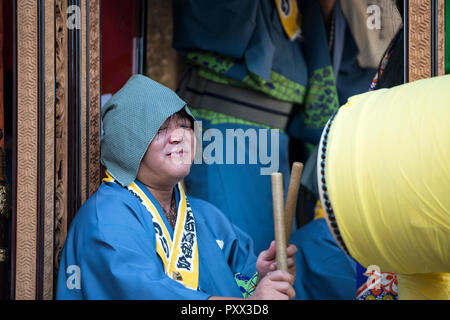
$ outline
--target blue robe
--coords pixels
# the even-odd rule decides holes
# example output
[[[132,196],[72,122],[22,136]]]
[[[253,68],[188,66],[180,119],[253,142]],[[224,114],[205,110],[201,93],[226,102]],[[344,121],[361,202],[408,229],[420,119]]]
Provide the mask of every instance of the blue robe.
[[[207,299],[211,296],[221,296],[242,297],[241,290],[235,280],[235,274],[239,273],[251,278],[256,271],[256,257],[253,253],[253,244],[249,236],[233,225],[216,207],[202,200],[188,197],[195,219],[199,257],[199,290],[193,291],[165,275],[163,262],[157,254],[155,234],[151,215],[132,193],[114,182],[104,182],[93,196],[89,198],[76,215],[70,227],[60,262],[57,289],[57,299],[193,299]],[[145,186],[135,181],[155,205],[172,237],[173,231],[158,203]],[[177,186],[174,193],[178,196]]]
[[[328,227],[324,218],[319,218],[310,222],[292,234],[291,239],[291,243],[295,244],[298,248],[296,255],[296,263],[297,273],[294,288],[296,292],[295,300],[354,300],[355,296],[356,276],[356,263],[339,248]]]
[[[275,239],[274,228],[271,180],[270,175],[261,175],[261,168],[270,168],[270,165],[254,164],[244,164],[234,165],[224,163],[222,164],[211,163],[193,164],[190,173],[185,179],[187,193],[199,198],[206,199],[219,208],[230,220],[234,224],[246,232],[252,238],[256,255],[270,246],[270,242]],[[279,152],[279,166],[275,171],[281,172],[283,176],[285,195],[287,194],[290,172],[288,155],[289,139],[285,133],[279,131],[279,137],[276,143],[275,152]],[[212,124],[208,119],[196,118],[201,120],[204,128],[213,128],[221,131],[224,137],[228,129],[235,130],[240,129],[244,131],[253,130],[257,131],[258,143],[262,136],[258,133],[259,127],[249,125],[228,123],[218,124]],[[245,159],[250,159],[249,142],[235,139],[233,152],[235,163],[237,163],[237,155],[245,152]],[[271,133],[268,133],[267,144],[268,153],[272,153]],[[211,143],[207,141],[203,141],[203,151]],[[226,156],[226,144],[224,140],[222,153]]]

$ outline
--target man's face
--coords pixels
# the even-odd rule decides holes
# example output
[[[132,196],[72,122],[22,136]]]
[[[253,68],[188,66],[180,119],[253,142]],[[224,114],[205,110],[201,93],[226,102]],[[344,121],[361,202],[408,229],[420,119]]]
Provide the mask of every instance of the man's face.
[[[190,169],[195,153],[195,140],[191,120],[180,116],[176,113],[164,122],[150,144],[141,162],[137,178],[146,184],[165,185],[170,185],[175,184],[189,174]]]

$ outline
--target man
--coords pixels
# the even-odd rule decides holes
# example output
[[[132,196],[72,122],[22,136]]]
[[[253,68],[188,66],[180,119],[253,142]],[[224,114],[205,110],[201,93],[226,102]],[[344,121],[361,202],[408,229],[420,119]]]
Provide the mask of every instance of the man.
[[[123,88],[112,97],[102,110],[104,133],[101,140],[101,160],[107,171],[107,177],[94,195],[86,201],[72,222],[62,255],[58,278],[57,299],[215,299],[236,298],[263,299],[293,299],[295,295],[292,285],[295,279],[295,246],[291,245],[287,249],[289,272],[276,271],[274,243],[257,258],[253,252],[253,244],[248,235],[235,226],[214,206],[204,201],[186,196],[180,181],[189,173],[195,149],[193,118],[185,102],[169,89],[144,76],[137,75],[130,78]]]

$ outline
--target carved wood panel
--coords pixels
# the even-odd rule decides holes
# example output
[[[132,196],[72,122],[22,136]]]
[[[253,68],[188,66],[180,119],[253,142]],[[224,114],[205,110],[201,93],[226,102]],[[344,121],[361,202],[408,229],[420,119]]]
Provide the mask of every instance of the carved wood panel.
[[[31,0],[20,0],[17,4],[17,186],[16,195],[17,199],[16,222],[16,228],[15,295],[16,299],[36,299],[36,256],[37,214],[38,148],[38,81],[38,13],[37,1]]]
[[[101,171],[100,158],[100,112],[101,104],[100,69],[100,0],[89,0],[88,5],[89,22],[88,29],[88,47],[89,61],[88,65],[89,71],[89,85],[88,89],[89,105],[89,151],[88,155],[89,159],[89,170],[88,174],[89,180],[89,197],[98,189],[100,183]]]
[[[60,0],[55,0],[55,21],[56,25],[55,44],[55,121],[55,231],[54,235],[55,239],[54,244],[55,264],[54,275],[57,275],[62,250],[67,233],[67,212],[68,205],[67,201],[68,179],[68,156],[67,152],[68,148],[68,121],[67,117],[68,113],[67,100],[67,30],[66,23],[67,19],[66,14],[66,1]]]
[[[45,66],[45,94],[45,151],[44,155],[45,159],[45,175],[44,188],[45,192],[44,221],[44,233],[43,250],[44,254],[43,273],[43,289],[42,298],[48,300],[53,298],[53,272],[54,242],[54,181],[55,177],[54,170],[55,125],[54,127],[55,117],[55,106],[54,102],[55,96],[54,92],[55,88],[54,82],[55,78],[54,68],[55,68],[54,58],[55,40],[55,31],[54,0],[46,0],[45,3],[45,58],[44,62]]]
[[[61,0],[19,0],[17,4],[16,24],[17,28],[17,107],[16,111],[17,127],[17,155],[15,161],[17,178],[13,236],[14,255],[13,286],[13,297],[17,299],[52,299],[54,295],[59,263],[68,228],[68,184],[69,178],[81,192],[81,203],[97,190],[100,183],[100,139],[100,0],[81,0],[76,3],[81,10],[80,46],[74,46],[75,52],[68,52],[67,1]],[[69,122],[75,119],[80,122],[71,125],[81,127],[79,154],[70,153],[68,144],[70,131]],[[79,97],[80,117],[72,118],[68,108],[69,91]],[[69,161],[80,164],[78,177],[69,176]],[[79,58],[79,69],[68,71],[68,64],[74,56]],[[80,83],[73,87],[69,88],[69,74],[71,79],[79,77]]]
[[[417,0],[413,1],[409,1],[409,11],[408,15],[409,23],[408,33],[409,39],[408,61],[409,65],[409,81],[413,81],[426,78],[433,76],[433,53],[432,49],[434,32],[433,27],[433,8],[432,1],[428,0]],[[437,55],[437,75],[441,75],[445,74],[445,0],[436,0],[437,12],[437,21],[435,22],[437,26],[437,41],[436,45]]]
[[[409,2],[409,81],[413,81],[431,77],[431,28],[430,30],[431,22],[431,1],[427,0],[416,0]]]
[[[81,12],[81,47],[81,62],[80,66],[81,72],[81,84],[80,119],[80,191],[81,203],[85,202],[87,198],[88,182],[88,157],[89,147],[87,143],[88,130],[87,132],[88,121],[87,106],[88,108],[87,95],[87,71],[88,73],[87,64],[87,0],[80,0]]]
[[[445,32],[445,0],[438,0],[438,75],[445,75],[445,43],[446,39]],[[450,2],[448,0],[446,5],[450,6]]]

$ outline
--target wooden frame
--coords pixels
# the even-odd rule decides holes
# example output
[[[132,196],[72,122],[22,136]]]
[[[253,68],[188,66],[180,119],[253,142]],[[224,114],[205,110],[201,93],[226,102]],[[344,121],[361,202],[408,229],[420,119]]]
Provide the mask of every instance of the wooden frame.
[[[15,146],[13,170],[16,174],[13,186],[12,282],[11,299],[54,299],[56,279],[60,257],[70,222],[81,204],[97,189],[100,183],[100,128],[100,39],[99,0],[73,0],[81,10],[81,29],[74,31],[67,28],[67,2],[63,0],[18,0],[16,7],[16,42],[15,113],[14,126]],[[69,198],[69,191],[78,190],[74,198]],[[74,46],[68,46],[71,35]],[[70,146],[75,146],[76,152],[71,151]]]
[[[55,72],[56,86],[55,109],[55,205],[54,256],[54,278],[57,275],[61,254],[67,232],[67,219],[68,203],[67,199],[68,177],[67,167],[68,157],[68,138],[67,134],[68,122],[67,117],[68,113],[67,100],[67,30],[66,3],[62,0],[55,0],[55,21],[56,25],[55,44]]]
[[[15,293],[16,299],[36,299],[36,272],[37,226],[36,219],[38,210],[37,206],[38,200],[38,174],[37,170],[38,166],[38,80],[38,1],[22,0],[17,2],[17,173],[16,196],[17,200],[16,209],[16,236]]]
[[[44,85],[44,93],[42,94],[45,98],[44,115],[45,119],[43,131],[44,133],[44,164],[44,186],[43,188],[44,194],[42,198],[44,202],[43,215],[44,213],[43,232],[43,242],[41,245],[43,249],[42,265],[42,289],[37,292],[39,298],[50,299],[53,297],[53,262],[54,252],[53,248],[54,236],[54,151],[55,144],[54,133],[55,112],[54,103],[55,94],[54,91],[55,73],[54,75],[55,61],[55,32],[54,0],[45,0],[44,15],[45,24],[44,40],[45,44],[44,49],[44,68],[45,72],[43,81]]]
[[[405,0],[405,7],[406,18],[405,29],[406,33],[405,40],[405,46],[407,49],[405,57],[407,62],[407,68],[406,81],[413,81],[417,80],[445,74],[445,0],[421,0],[409,1]]]
[[[89,130],[88,137],[88,141],[89,149],[87,153],[88,171],[88,196],[90,196],[97,190],[100,185],[101,170],[100,157],[100,119],[101,97],[100,53],[101,48],[100,37],[100,0],[88,0],[88,22],[89,30],[87,36],[88,52],[87,67],[89,72],[85,71],[88,76],[87,85],[87,97],[88,105],[87,109],[89,124],[85,127]]]

